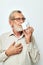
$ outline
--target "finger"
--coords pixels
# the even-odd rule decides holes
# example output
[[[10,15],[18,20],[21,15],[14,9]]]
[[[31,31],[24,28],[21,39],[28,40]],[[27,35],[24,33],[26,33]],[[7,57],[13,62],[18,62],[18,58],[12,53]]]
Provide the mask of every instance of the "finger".
[[[29,32],[30,32],[30,27],[27,28],[27,29],[23,31],[25,35],[26,34]]]
[[[17,44],[14,46],[18,47],[21,46],[21,43]]]
[[[21,49],[19,49],[18,52],[19,53],[23,50]]]
[[[34,29],[32,27],[32,32],[34,32]]]
[[[22,46],[21,44],[18,48],[20,49],[24,47]]]
[[[30,27],[31,30],[34,30],[33,27]]]
[[[34,30],[33,27],[28,27],[27,29],[23,31],[24,35],[26,36],[26,35],[31,33],[32,34]]]
[[[19,49],[19,52],[23,51],[21,50],[23,49]]]
[[[15,41],[14,43],[11,45],[15,45]]]
[[[10,45],[13,46],[15,45],[15,41],[13,44]]]
[[[28,34],[26,32],[26,30],[23,31],[24,35]]]
[[[26,30],[27,33],[31,33],[35,30],[31,27]]]

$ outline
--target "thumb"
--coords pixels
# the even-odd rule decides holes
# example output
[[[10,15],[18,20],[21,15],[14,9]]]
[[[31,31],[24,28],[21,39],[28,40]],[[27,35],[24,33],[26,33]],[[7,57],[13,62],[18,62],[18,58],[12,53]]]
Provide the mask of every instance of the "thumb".
[[[26,31],[24,30],[23,32],[25,36],[27,35]]]
[[[13,47],[15,45],[15,41],[12,45]]]

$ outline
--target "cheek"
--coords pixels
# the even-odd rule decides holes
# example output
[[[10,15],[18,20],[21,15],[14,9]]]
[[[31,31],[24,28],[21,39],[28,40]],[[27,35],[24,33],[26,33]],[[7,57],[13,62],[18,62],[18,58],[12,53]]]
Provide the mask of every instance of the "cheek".
[[[14,24],[14,22],[10,21],[9,23],[12,28]]]
[[[16,21],[14,21],[14,24],[18,25],[19,23]]]
[[[18,26],[22,25],[18,22],[15,24]]]
[[[16,21],[13,23],[18,26],[21,26],[21,23]]]

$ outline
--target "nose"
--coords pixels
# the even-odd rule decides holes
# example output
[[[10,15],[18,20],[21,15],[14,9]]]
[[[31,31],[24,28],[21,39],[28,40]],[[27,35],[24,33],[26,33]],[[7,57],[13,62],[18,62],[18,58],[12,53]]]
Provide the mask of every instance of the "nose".
[[[21,23],[25,22],[24,21],[21,17],[20,22]]]
[[[20,23],[23,23],[23,20],[21,18]]]
[[[23,21],[24,20],[20,20],[20,27],[22,25]]]

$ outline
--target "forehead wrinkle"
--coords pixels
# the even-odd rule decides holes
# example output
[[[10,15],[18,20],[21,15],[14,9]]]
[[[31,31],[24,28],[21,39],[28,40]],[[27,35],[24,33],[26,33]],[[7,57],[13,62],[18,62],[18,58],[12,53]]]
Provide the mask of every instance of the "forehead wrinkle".
[[[15,12],[13,15],[15,18],[23,18],[24,17],[22,13]]]

